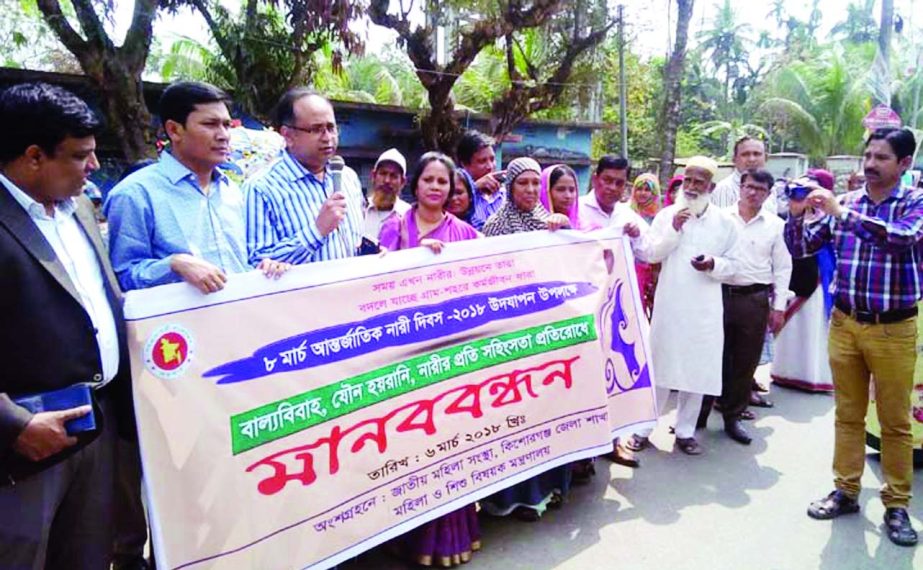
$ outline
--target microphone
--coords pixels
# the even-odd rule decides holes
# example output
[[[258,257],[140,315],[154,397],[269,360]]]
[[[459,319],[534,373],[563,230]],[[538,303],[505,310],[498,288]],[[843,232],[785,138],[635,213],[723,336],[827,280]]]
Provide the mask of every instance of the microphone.
[[[342,183],[342,175],[345,164],[344,160],[340,155],[336,155],[329,158],[327,164],[331,178],[334,194],[341,193]],[[334,231],[336,234],[344,253],[348,256],[356,253],[355,248],[350,248],[347,243],[347,237],[337,227]]]
[[[335,155],[328,160],[328,168],[329,168],[333,186],[334,193],[340,193],[342,185],[342,173],[345,166],[345,162],[341,156]]]

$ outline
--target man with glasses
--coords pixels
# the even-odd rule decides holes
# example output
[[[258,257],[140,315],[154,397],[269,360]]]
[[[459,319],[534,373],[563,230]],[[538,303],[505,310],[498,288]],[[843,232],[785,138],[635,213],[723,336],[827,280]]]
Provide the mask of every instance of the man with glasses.
[[[737,226],[739,233],[738,249],[735,255],[736,269],[733,275],[722,285],[724,332],[721,396],[718,400],[724,419],[724,430],[731,439],[747,446],[753,440],[741,424],[742,414],[747,413],[753,375],[759,363],[767,324],[775,335],[782,327],[792,269],[792,260],[785,243],[783,234],[784,223],[779,217],[762,208],[774,184],[774,177],[768,171],[755,169],[742,172],[739,202],[726,210]],[[708,414],[714,399],[706,396],[702,414]]]
[[[295,88],[283,95],[275,110],[274,125],[286,141],[286,150],[280,160],[270,168],[247,182],[244,188],[247,198],[247,243],[251,264],[267,258],[297,264],[350,257],[356,254],[364,227],[361,184],[355,172],[347,167],[342,170],[340,189],[336,189],[328,162],[337,152],[338,132],[333,107],[327,99],[307,88]]]

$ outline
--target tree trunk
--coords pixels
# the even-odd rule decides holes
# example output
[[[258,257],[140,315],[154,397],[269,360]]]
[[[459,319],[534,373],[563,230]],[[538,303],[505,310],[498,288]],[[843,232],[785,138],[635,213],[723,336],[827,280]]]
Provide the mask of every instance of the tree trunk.
[[[889,64],[892,33],[894,26],[893,16],[894,12],[893,0],[882,0],[881,21],[878,42],[882,57],[886,65]]]
[[[83,35],[77,33],[64,15],[58,0],[38,0],[37,4],[46,22],[64,46],[76,57],[85,73],[99,93],[100,101],[109,129],[115,136],[125,159],[132,162],[156,155],[151,117],[144,100],[141,77],[150,47],[152,36],[152,23],[159,6],[158,0],[136,0],[131,23],[121,47],[113,44],[96,12],[92,0],[71,0]]]
[[[412,25],[406,12],[397,16],[389,14],[390,0],[373,0],[368,3],[367,13],[372,23],[395,30],[409,58],[416,68],[418,79],[427,91],[431,109],[429,113],[421,122],[421,129],[424,146],[428,149],[438,149],[454,155],[454,147],[461,129],[454,116],[454,102],[451,91],[458,78],[469,66],[484,47],[518,30],[539,26],[560,10],[563,4],[562,0],[536,0],[526,8],[519,2],[511,2],[503,8],[498,16],[480,20],[463,34],[448,62],[441,66],[437,59],[432,39],[434,30]]]
[[[677,0],[678,12],[674,49],[664,71],[664,98],[663,111],[661,115],[663,138],[659,174],[661,185],[665,190],[666,186],[674,171],[673,165],[675,156],[676,136],[680,119],[681,85],[683,77],[689,26],[691,20],[694,0]]]
[[[892,34],[894,27],[893,14],[894,16],[894,9],[893,0],[882,0],[881,19],[878,42],[882,63],[882,71],[885,75],[882,79],[884,85],[890,86],[891,77],[890,70],[890,50]],[[886,105],[890,105],[890,87],[888,87],[886,94],[888,100],[881,100],[875,102]],[[885,95],[881,95],[880,98],[884,99]]]
[[[101,106],[105,115],[107,128],[114,134],[120,145],[121,150],[126,160],[133,163],[144,158],[156,158],[155,135],[152,125],[152,118],[143,99],[142,83],[139,76],[132,76],[117,59],[104,62],[101,73],[87,73],[97,85],[101,98]]]

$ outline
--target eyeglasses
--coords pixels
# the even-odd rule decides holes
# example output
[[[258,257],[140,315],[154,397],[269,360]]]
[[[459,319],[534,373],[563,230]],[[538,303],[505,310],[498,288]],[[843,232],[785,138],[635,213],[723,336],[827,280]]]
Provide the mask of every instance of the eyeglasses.
[[[283,126],[299,131],[307,133],[313,136],[322,136],[325,132],[331,135],[338,135],[338,126],[334,123],[328,123],[326,124],[317,124],[306,127],[300,127],[289,124],[284,124]]]
[[[748,183],[742,185],[743,188],[753,192],[769,193],[770,189],[764,186]]]

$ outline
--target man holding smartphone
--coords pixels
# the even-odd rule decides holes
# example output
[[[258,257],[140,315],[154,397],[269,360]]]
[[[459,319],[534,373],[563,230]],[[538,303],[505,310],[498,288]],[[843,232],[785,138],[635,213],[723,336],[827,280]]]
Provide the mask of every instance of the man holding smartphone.
[[[885,483],[881,490],[886,534],[895,545],[913,546],[918,540],[907,513],[913,476],[910,402],[916,358],[916,329],[917,303],[923,295],[923,192],[900,185],[901,176],[910,166],[917,142],[910,130],[885,128],[872,133],[865,144],[864,169],[868,187],[836,197],[833,192],[815,185],[805,200],[792,199],[784,238],[794,258],[806,257],[830,242],[836,249],[837,266],[834,301],[829,337],[829,357],[834,380],[836,411],[833,467],[835,491],[808,506],[808,516],[819,520],[859,512],[858,498],[865,461],[865,419],[868,406],[870,378],[875,377],[876,406],[882,429],[882,473]],[[815,223],[805,223],[804,211],[808,205],[827,214]]]

